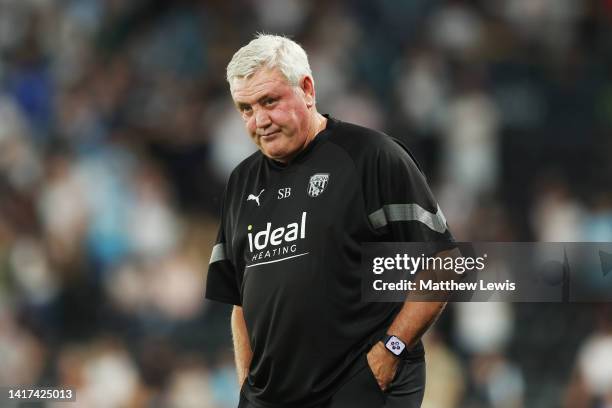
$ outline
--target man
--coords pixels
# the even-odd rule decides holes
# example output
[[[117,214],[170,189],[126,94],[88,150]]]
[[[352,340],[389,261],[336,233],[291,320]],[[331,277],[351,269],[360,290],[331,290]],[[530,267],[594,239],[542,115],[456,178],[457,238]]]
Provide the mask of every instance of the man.
[[[319,114],[315,102],[315,85],[305,51],[296,43],[280,36],[260,35],[235,53],[226,70],[233,100],[245,123],[248,133],[259,150],[234,169],[226,189],[221,228],[211,258],[207,280],[206,298],[233,304],[232,324],[237,372],[242,386],[239,407],[319,407],[334,408],[419,407],[423,396],[425,377],[424,353],[420,338],[444,308],[444,302],[361,303],[360,243],[383,241],[453,242],[446,223],[415,161],[401,144],[387,135]]]

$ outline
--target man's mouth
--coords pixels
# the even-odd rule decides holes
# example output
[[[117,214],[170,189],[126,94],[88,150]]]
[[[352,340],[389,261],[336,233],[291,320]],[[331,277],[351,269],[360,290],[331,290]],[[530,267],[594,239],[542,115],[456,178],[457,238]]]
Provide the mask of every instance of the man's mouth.
[[[280,132],[281,131],[274,131],[276,132],[272,132],[262,135],[260,135],[260,139],[264,141],[268,141],[275,138]]]

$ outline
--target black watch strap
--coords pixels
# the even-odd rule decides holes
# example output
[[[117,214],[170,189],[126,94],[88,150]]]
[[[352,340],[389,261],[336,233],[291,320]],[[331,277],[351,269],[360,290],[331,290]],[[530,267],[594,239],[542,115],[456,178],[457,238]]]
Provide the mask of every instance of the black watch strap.
[[[385,334],[383,337],[382,341],[385,347],[389,352],[398,357],[401,358],[405,357],[408,352],[406,345],[402,340],[397,337],[393,335]]]

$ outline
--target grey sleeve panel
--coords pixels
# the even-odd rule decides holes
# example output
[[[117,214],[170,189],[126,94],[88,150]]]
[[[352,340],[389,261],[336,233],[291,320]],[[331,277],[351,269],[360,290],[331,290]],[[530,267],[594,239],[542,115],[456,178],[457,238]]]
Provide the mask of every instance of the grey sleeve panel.
[[[225,244],[223,243],[218,243],[213,247],[209,263],[210,264],[227,259],[225,252]]]
[[[386,226],[389,222],[406,221],[417,221],[422,223],[432,230],[442,234],[447,230],[447,223],[442,211],[438,205],[436,213],[431,213],[416,203],[410,204],[393,204],[385,205],[368,216],[373,227],[377,229]]]

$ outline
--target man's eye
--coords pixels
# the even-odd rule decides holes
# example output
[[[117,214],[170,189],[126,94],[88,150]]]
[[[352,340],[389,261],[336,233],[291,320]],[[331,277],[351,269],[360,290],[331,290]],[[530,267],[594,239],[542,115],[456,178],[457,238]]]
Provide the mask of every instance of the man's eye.
[[[244,113],[250,113],[252,109],[250,106],[241,106],[240,109],[241,112]]]
[[[263,103],[265,106],[269,106],[274,104],[277,100],[278,99],[269,98],[265,100],[264,99]]]

